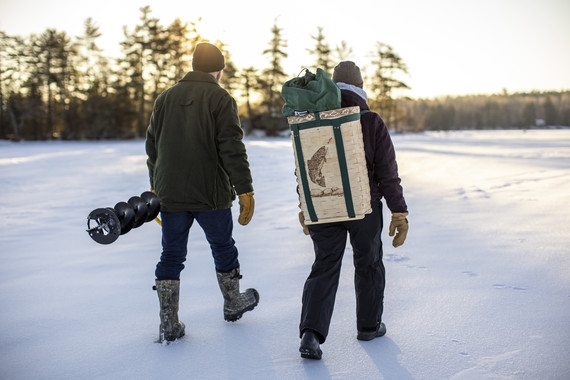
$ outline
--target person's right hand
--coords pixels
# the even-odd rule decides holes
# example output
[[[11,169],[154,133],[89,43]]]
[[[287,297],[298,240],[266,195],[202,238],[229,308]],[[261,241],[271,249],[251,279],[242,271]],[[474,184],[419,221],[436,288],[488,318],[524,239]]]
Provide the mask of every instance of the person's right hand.
[[[299,221],[302,227],[303,231],[305,235],[309,235],[309,230],[307,226],[304,221],[304,216],[303,211],[300,211],[298,215],[299,217]]]

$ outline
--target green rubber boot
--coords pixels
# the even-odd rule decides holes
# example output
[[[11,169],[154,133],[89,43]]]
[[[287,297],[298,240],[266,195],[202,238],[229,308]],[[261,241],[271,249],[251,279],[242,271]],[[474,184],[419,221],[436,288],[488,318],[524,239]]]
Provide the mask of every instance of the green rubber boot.
[[[240,293],[239,285],[239,281],[241,278],[239,267],[227,272],[216,271],[219,285],[224,298],[224,319],[227,321],[234,322],[241,318],[244,313],[254,309],[257,305],[259,301],[259,294],[255,289],[251,288]]]
[[[161,343],[164,341],[173,341],[185,335],[185,324],[178,320],[179,300],[179,296],[180,280],[156,280],[156,286],[153,288],[157,291],[160,304],[160,322],[159,338],[158,342]]]

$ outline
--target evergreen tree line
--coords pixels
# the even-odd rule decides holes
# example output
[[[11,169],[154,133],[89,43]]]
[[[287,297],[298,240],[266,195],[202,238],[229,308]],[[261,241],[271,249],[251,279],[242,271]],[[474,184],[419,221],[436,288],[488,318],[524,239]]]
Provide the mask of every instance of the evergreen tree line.
[[[152,17],[150,6],[140,8],[140,20],[132,30],[124,26],[124,39],[121,43],[122,57],[115,59],[106,57],[96,41],[102,35],[93,19],[85,19],[83,35],[73,38],[60,30],[48,29],[39,35],[11,36],[0,30],[0,139],[26,140],[65,139],[124,139],[144,136],[154,101],[159,94],[191,70],[191,59],[196,44],[204,40],[199,31],[200,19],[194,22],[187,22],[177,19],[165,28],[157,18]],[[283,37],[283,30],[275,23],[271,29],[271,38],[262,53],[269,63],[267,68],[250,67],[237,69],[223,41],[212,42],[221,49],[227,61],[221,85],[237,98],[245,130],[263,129],[270,135],[288,127],[280,112],[284,102],[280,94],[282,84],[292,76],[284,72],[283,60],[287,58],[287,42]],[[383,109],[393,108],[392,90],[408,86],[394,78],[394,74],[408,71],[402,59],[387,45],[377,42],[373,64],[375,68],[370,88],[372,101]],[[315,47],[308,50],[315,59],[315,64],[330,74],[337,61],[350,59],[352,50],[345,41],[333,49],[326,41],[322,27],[318,27],[316,35],[311,36]]]
[[[119,139],[144,137],[154,100],[163,91],[190,71],[193,51],[197,43],[205,40],[200,34],[200,19],[189,23],[176,18],[167,28],[152,14],[150,6],[140,8],[140,21],[131,29],[125,26],[120,58],[107,58],[96,42],[102,34],[93,19],[85,19],[83,36],[73,37],[55,29],[48,29],[39,35],[10,36],[0,30],[0,139],[27,140],[64,139]],[[407,72],[407,66],[391,46],[377,41],[369,66],[361,65],[371,108],[380,113],[389,126],[398,130],[411,130],[522,126],[541,117],[548,125],[568,124],[568,93],[551,93],[547,101],[543,94],[508,96],[445,98],[433,100],[396,99],[395,91],[410,89],[401,79]],[[260,51],[269,63],[265,68],[253,67],[237,68],[226,45],[220,41],[213,42],[225,54],[226,66],[221,83],[238,101],[244,130],[261,129],[271,135],[288,128],[281,111],[284,102],[280,95],[282,84],[292,76],[283,70],[283,62],[288,56],[283,30],[274,22],[266,49]],[[345,40],[333,48],[326,40],[323,27],[318,27],[307,50],[314,59],[314,67],[320,67],[331,75],[336,62],[352,58],[352,50]],[[504,122],[505,112],[510,118]]]
[[[552,91],[509,94],[505,90],[502,94],[484,95],[474,95],[453,97],[449,96],[432,99],[421,99],[417,100],[405,98],[397,100],[397,119],[394,126],[403,131],[446,130],[469,129],[529,128],[570,126],[570,91]]]

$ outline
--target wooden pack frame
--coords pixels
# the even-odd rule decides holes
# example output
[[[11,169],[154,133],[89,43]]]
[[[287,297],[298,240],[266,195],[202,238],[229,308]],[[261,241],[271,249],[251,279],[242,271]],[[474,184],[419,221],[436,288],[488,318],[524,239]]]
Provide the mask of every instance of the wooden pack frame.
[[[299,198],[306,225],[363,219],[366,214],[371,213],[370,196],[370,185],[366,163],[360,118],[361,114],[359,106],[312,113],[302,116],[291,116],[287,118],[291,133],[295,159]]]

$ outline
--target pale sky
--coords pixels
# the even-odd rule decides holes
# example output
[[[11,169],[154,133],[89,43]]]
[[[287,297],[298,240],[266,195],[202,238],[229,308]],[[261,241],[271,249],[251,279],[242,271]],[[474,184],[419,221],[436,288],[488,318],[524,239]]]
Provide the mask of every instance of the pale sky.
[[[177,1],[103,0],[93,1],[71,0],[0,0],[0,30],[10,35],[26,36],[53,28],[73,36],[82,36],[84,20],[92,17],[103,35],[97,42],[110,57],[120,55],[119,42],[123,40],[123,25],[132,30],[139,21],[141,6],[150,5],[153,17],[159,18],[163,26],[167,26],[176,18],[186,21],[195,21],[202,16],[202,37],[212,40],[219,39],[224,42],[238,68],[253,66],[260,68],[268,67],[267,59],[262,56],[272,36],[270,30],[276,19],[288,44],[286,51],[290,56],[282,62],[285,69],[293,78],[304,67],[314,67],[314,59],[305,50],[314,48],[315,42],[310,36],[316,35],[318,26],[322,26],[327,41],[332,49],[344,39],[353,50],[353,59],[363,70],[368,66],[377,41],[391,45],[409,67],[409,76],[401,77],[412,89],[403,94],[416,98],[445,95],[486,94],[501,92],[503,88],[510,92],[538,90],[570,90],[570,0],[421,0],[303,1],[299,0],[277,1],[259,0]]]

